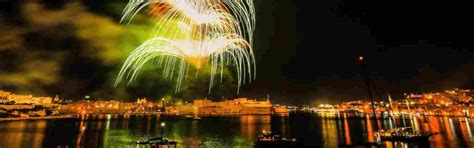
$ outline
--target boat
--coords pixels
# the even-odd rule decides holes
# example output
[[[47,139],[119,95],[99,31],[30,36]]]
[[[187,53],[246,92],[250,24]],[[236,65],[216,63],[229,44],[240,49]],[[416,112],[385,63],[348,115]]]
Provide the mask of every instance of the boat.
[[[297,147],[296,139],[292,138],[293,139],[289,139],[282,137],[279,135],[272,134],[271,132],[263,130],[262,134],[258,135],[257,139],[255,143],[255,147],[260,148],[264,148],[283,147],[287,148],[292,147]]]
[[[427,142],[432,135],[435,135],[439,133],[425,132],[427,131],[416,130],[412,127],[396,127],[391,129],[384,131],[386,130],[380,130],[376,132],[375,131],[375,136],[377,139],[377,141],[395,141],[414,142]],[[390,95],[388,95],[388,99],[390,104],[390,108],[389,109],[391,113],[389,115],[394,121],[392,113],[392,107],[391,109],[392,104],[392,100]],[[408,104],[408,108],[409,112],[410,112],[410,108]],[[412,119],[412,117],[411,112],[410,115],[410,119]]]
[[[199,116],[195,115],[194,116],[190,115],[186,115],[185,117],[186,119],[199,120],[201,119]]]
[[[147,140],[141,141],[139,140],[135,142],[135,144],[140,145],[144,145],[149,144],[149,141]]]
[[[416,130],[412,127],[396,127],[391,129],[384,131],[386,130],[379,130],[374,133],[374,135],[376,138],[377,143],[379,143],[383,141],[392,141],[415,142],[428,142],[428,139],[433,135],[437,134],[439,133],[425,132],[420,130]],[[376,111],[373,98],[372,95],[371,85],[372,83],[373,88],[376,88],[372,81],[371,82],[370,77],[367,71],[366,66],[365,60],[363,60],[363,57],[360,57],[359,60],[362,61],[362,64],[367,87],[368,95],[370,99],[372,106],[372,110],[374,123],[377,123]],[[392,102],[390,94],[388,94],[388,98],[390,105],[388,109],[390,110],[390,111],[389,115],[391,119],[393,119],[393,115]],[[406,101],[409,115],[413,126],[413,119],[408,101],[407,99]]]
[[[415,130],[411,127],[397,127],[399,128],[394,128],[386,131],[382,130],[377,131],[375,134],[377,141],[395,141],[414,142],[426,142],[432,135],[436,135],[437,133],[428,132],[424,132],[419,130]]]
[[[137,141],[134,143],[138,146],[145,146],[154,148],[155,147],[159,147],[176,148],[177,146],[177,142],[172,140],[169,140],[165,138],[157,137],[158,138],[153,138],[146,140],[141,141]]]

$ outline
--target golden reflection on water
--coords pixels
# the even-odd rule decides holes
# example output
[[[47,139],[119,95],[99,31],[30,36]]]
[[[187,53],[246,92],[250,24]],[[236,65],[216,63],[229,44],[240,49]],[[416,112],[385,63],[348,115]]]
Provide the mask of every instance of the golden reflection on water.
[[[451,126],[453,126],[449,123],[451,123],[451,119],[448,117],[444,117],[443,116],[442,121],[444,124],[444,128],[446,131],[446,137],[449,141],[453,141],[454,139],[454,130],[453,132]]]
[[[383,121],[381,120],[377,120],[377,129],[382,129],[383,125],[382,124]]]
[[[351,139],[349,125],[347,119],[347,114],[344,113],[343,117],[345,118],[343,118],[344,122],[344,130],[345,140],[345,144],[350,145],[351,143]]]
[[[428,122],[424,125],[422,130],[425,131],[429,131],[435,133],[440,133],[440,134],[436,135],[433,135],[430,139],[432,142],[431,147],[440,148],[444,147],[443,144],[443,136],[441,135],[441,130],[443,128],[438,117],[437,117],[430,116],[426,118],[428,118]]]
[[[322,127],[321,131],[324,141],[324,146],[327,147],[338,145],[338,131],[337,127],[336,120],[335,120],[328,118],[323,118],[321,122],[322,122]]]
[[[263,131],[271,131],[271,127],[270,124],[271,120],[271,116],[241,116],[240,119],[240,137],[243,138],[250,140],[254,140],[255,139],[254,137],[259,134]]]
[[[199,121],[193,120],[177,120],[168,122],[165,131],[168,137],[180,142],[191,141],[191,144],[198,144],[202,146],[226,146],[218,144],[228,142],[229,139],[222,138],[223,135],[232,137],[230,144],[246,144],[251,143],[255,140],[257,135],[264,131],[279,130],[284,137],[299,136],[297,135],[291,135],[290,130],[297,130],[290,127],[297,126],[318,126],[320,133],[313,134],[321,134],[323,146],[328,147],[336,146],[339,144],[356,144],[362,142],[374,142],[375,138],[373,134],[375,132],[374,123],[370,117],[371,116],[353,117],[347,114],[341,114],[337,116],[317,118],[317,120],[312,120],[311,125],[291,125],[289,120],[278,120],[281,118],[273,118],[270,116],[244,116],[233,118],[203,119]],[[75,139],[71,138],[70,147],[84,147],[92,145],[97,146],[107,146],[121,142],[123,143],[145,137],[152,137],[160,135],[160,129],[158,125],[163,119],[157,118],[144,117],[138,121],[136,117],[132,119],[126,117],[117,119],[115,115],[92,115],[84,118],[95,120],[79,120],[72,123],[71,127],[66,128]],[[389,129],[395,126],[406,126],[402,122],[411,122],[421,130],[439,133],[441,134],[430,137],[430,147],[458,147],[460,144],[464,146],[471,147],[474,140],[472,133],[472,120],[462,117],[451,118],[449,117],[419,116],[412,118],[399,118],[396,123],[387,118],[378,120],[376,125],[378,129]],[[54,139],[55,132],[46,130],[56,130],[55,126],[63,123],[59,122],[53,123],[47,120],[39,120],[35,121],[18,121],[0,122],[0,146],[17,147],[40,147],[48,140]],[[408,144],[399,142],[385,142],[384,146],[388,148],[395,147],[412,147]],[[272,128],[273,122],[278,122],[277,126]],[[208,125],[213,125],[215,121],[219,121],[215,127]],[[306,118],[315,118],[310,116],[306,116]]]
[[[81,121],[79,127],[79,133],[76,140],[76,146],[80,146],[84,135],[85,131],[87,128],[87,122],[83,121]]]
[[[467,137],[469,137],[465,140],[468,141],[474,141],[473,138],[471,130],[470,121],[470,119],[466,118],[464,118],[465,122],[464,125],[466,126],[466,130],[463,130],[464,133],[467,133]]]
[[[463,117],[453,118],[449,117],[423,116],[413,117],[414,118],[406,117],[402,117],[398,119],[400,124],[396,126],[400,127],[403,126],[408,126],[413,123],[413,127],[419,129],[423,131],[428,131],[436,133],[440,133],[439,134],[432,136],[429,141],[431,147],[457,147],[461,142],[462,145],[473,146],[472,143],[474,143],[474,139],[472,134],[471,123],[470,119]],[[374,135],[374,131],[372,118],[367,115],[362,120],[363,129],[350,129],[351,125],[356,123],[354,121],[360,120],[356,118],[353,119],[348,115],[344,113],[340,118],[335,120],[343,120],[343,128],[339,128],[338,130],[342,130],[344,134],[342,138],[340,143],[346,144],[348,145],[363,142],[375,142]],[[392,125],[392,119],[387,118],[382,120],[380,119],[377,120],[377,128],[380,129],[385,129],[385,130],[393,128],[395,125]],[[395,147],[411,147],[409,144],[401,142],[390,142],[386,141],[388,142],[384,142],[384,146],[388,148]],[[365,141],[360,141],[360,138],[356,137],[350,137],[352,132],[356,132],[353,136],[365,136]],[[322,122],[324,128],[324,124],[328,124],[330,123],[324,120],[320,122]],[[360,134],[356,131],[361,131],[365,133]],[[456,132],[460,132],[461,134],[457,136]],[[355,140],[359,138],[359,141]],[[326,129],[321,129],[324,131]],[[336,135],[337,133],[333,134]]]
[[[290,128],[286,126],[282,126],[281,130],[281,134],[284,135],[290,135],[291,131],[290,133],[291,129]],[[287,117],[279,117],[281,120],[280,124],[282,125],[286,125],[287,124],[287,120],[283,119]]]
[[[372,126],[371,120],[369,116],[370,115],[366,115],[366,123],[367,123],[366,125],[368,138],[368,142],[375,142],[374,137],[374,132]]]
[[[46,121],[31,122],[21,121],[13,121],[11,122],[7,122],[4,124],[0,125],[0,147],[2,147],[2,145],[10,147],[30,147],[34,148],[41,147],[43,142],[44,136],[43,132],[45,131],[47,123]],[[33,145],[29,144],[31,143],[35,143]],[[28,142],[23,142],[25,141],[30,141]],[[33,129],[35,130],[30,130]],[[6,130],[7,132],[4,131]]]
[[[413,129],[418,130],[420,130],[419,123],[418,124],[419,120],[418,122],[417,117],[413,117],[415,116],[411,117],[410,118],[411,122],[413,126],[412,125]]]
[[[468,133],[471,133],[466,131],[468,131],[468,129],[467,125],[464,120],[465,119],[460,119],[461,122],[459,122],[462,135],[462,136],[465,141],[471,141],[470,137]]]
[[[145,133],[150,134],[151,130],[151,124],[152,126],[151,121],[151,116],[148,116],[146,121],[147,125],[146,123]]]
[[[104,147],[108,146],[109,139],[109,135],[108,132],[110,127],[111,115],[109,114],[107,114],[105,118],[106,122],[105,121],[105,125],[103,140],[104,138],[103,143],[104,141],[103,146]]]

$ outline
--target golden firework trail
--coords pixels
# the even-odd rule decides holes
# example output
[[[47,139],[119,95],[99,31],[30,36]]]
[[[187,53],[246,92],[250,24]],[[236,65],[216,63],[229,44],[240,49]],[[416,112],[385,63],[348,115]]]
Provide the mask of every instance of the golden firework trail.
[[[137,77],[140,70],[144,64],[152,60],[158,60],[158,66],[162,68],[164,77],[172,79],[175,75],[176,85],[175,92],[179,91],[183,80],[187,77],[190,68],[200,69],[205,65],[211,65],[211,71],[209,93],[213,85],[216,74],[220,74],[221,82],[222,80],[224,67],[232,65],[236,70],[238,83],[237,94],[241,85],[254,79],[256,74],[255,61],[252,49],[252,40],[255,23],[255,12],[252,0],[140,0],[130,0],[123,12],[123,16],[121,22],[129,23],[138,12],[149,5],[151,14],[158,20],[153,30],[152,38],[145,42],[134,50],[127,59],[121,69],[115,84],[116,85],[123,79],[128,79],[129,84]]]

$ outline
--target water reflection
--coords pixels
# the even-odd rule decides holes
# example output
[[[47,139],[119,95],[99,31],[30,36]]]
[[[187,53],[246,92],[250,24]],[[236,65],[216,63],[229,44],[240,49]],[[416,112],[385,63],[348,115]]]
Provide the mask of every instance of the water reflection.
[[[369,115],[366,115],[366,120],[365,120],[367,123],[367,127],[366,125],[367,130],[368,142],[375,142],[374,137],[374,130],[373,130],[371,121]]]
[[[344,126],[345,140],[345,144],[348,145],[352,144],[351,142],[349,125],[347,119],[347,114],[342,115],[344,116]]]
[[[255,140],[255,136],[264,131],[271,131],[270,123],[271,119],[271,117],[269,116],[241,116],[240,119],[240,138],[244,138],[249,141],[251,141]]]
[[[246,147],[253,147],[256,136],[264,130],[287,137],[295,138],[307,145],[313,146],[336,147],[342,144],[348,145],[374,141],[373,133],[378,129],[388,129],[398,126],[416,126],[419,130],[441,133],[430,138],[429,145],[433,147],[472,147],[474,140],[472,132],[473,121],[467,118],[461,117],[456,118],[427,116],[403,117],[392,120],[387,117],[380,119],[375,123],[370,116],[360,115],[339,114],[334,116],[325,116],[310,114],[293,114],[289,117],[255,116],[227,117],[205,117],[199,121],[179,118],[152,116],[89,115],[77,120],[49,120],[0,122],[0,147],[81,147],[130,147],[132,141],[160,136],[162,134],[168,138],[178,141],[181,146],[216,147],[227,147],[231,146]],[[416,144],[397,142],[385,142],[384,147],[424,147]],[[163,134],[158,125],[162,122],[167,122]]]
[[[321,133],[322,133],[324,138],[323,141],[324,142],[323,146],[327,147],[329,146],[333,146],[338,144],[338,132],[337,127],[336,120],[329,119],[327,118],[323,118],[321,122],[322,122],[322,124]]]
[[[45,135],[43,133],[45,132],[47,123],[46,121],[31,122],[19,121],[14,121],[10,122],[7,122],[0,124],[0,146],[5,145],[5,146],[18,147],[41,147],[43,140]],[[38,145],[31,145],[27,142],[31,141],[31,143],[38,143]]]
[[[463,118],[465,123],[466,124],[462,124],[462,121],[461,123],[462,127],[466,127],[461,129],[463,130],[460,131],[462,131],[466,141],[474,141],[473,139],[472,132],[470,132],[471,130],[470,123],[469,125],[470,120],[467,118]]]

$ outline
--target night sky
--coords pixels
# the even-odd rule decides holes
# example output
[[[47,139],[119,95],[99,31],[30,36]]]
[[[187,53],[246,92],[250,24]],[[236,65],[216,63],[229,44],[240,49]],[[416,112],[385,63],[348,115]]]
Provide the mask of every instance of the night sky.
[[[469,39],[472,34],[472,24],[469,18],[473,16],[462,3],[420,3],[393,1],[380,2],[376,1],[346,1],[287,1],[263,2],[265,6],[272,5],[272,13],[260,8],[258,33],[269,32],[257,38],[265,43],[261,47],[257,46],[260,59],[257,80],[253,83],[246,86],[246,92],[256,92],[255,94],[269,93],[276,98],[283,98],[295,102],[318,103],[367,98],[367,92],[362,73],[362,66],[356,60],[359,55],[364,55],[367,59],[368,70],[375,85],[379,96],[386,98],[387,92],[394,96],[401,97],[404,92],[428,92],[457,87],[466,88],[472,88],[474,84],[474,54]]]
[[[312,103],[338,103],[342,101],[367,98],[367,92],[362,73],[362,64],[357,62],[358,56],[364,56],[367,60],[368,71],[376,89],[375,97],[385,98],[387,93],[400,98],[404,92],[430,92],[453,88],[474,88],[474,53],[471,41],[473,30],[471,20],[473,16],[467,4],[442,2],[419,3],[396,1],[356,1],[344,0],[340,1],[328,0],[309,1],[299,0],[256,0],[257,24],[254,49],[257,61],[257,79],[250,84],[244,85],[238,96],[261,99],[268,94],[275,103],[307,104]],[[27,85],[21,81],[8,81],[5,77],[0,80],[3,89],[49,95],[60,95],[71,98],[78,98],[90,92],[101,91],[100,96],[112,98],[114,93],[107,94],[112,88],[108,82],[116,71],[117,64],[105,64],[81,49],[90,48],[88,42],[76,37],[75,33],[69,34],[63,30],[78,29],[67,25],[59,25],[51,30],[41,29],[20,35],[26,40],[21,43],[33,47],[42,46],[46,44],[30,44],[29,40],[52,43],[52,48],[41,48],[41,53],[65,52],[55,57],[65,57],[69,64],[61,64],[57,80],[43,85]],[[2,6],[1,26],[19,26],[20,30],[29,26],[19,14],[19,2],[0,2]],[[112,23],[118,23],[120,13],[112,13],[109,2],[86,0],[81,2],[85,12],[110,19]],[[12,60],[8,60],[9,55],[19,55],[23,52],[14,52],[12,47],[4,46],[0,50],[2,56],[0,76],[11,73],[22,74]],[[130,97],[159,97],[168,92],[154,89],[156,84],[161,88],[169,86],[158,84],[162,81],[155,81],[152,87],[144,91],[140,87],[130,88],[119,88],[131,93]],[[62,10],[65,2],[48,1],[49,9]],[[57,40],[71,44],[61,45],[61,50],[54,50]],[[69,35],[59,37],[55,34],[43,35],[47,32],[59,32]],[[227,91],[219,94],[235,97],[235,91]],[[4,36],[0,43],[10,42]],[[75,90],[69,92],[66,88]],[[206,96],[205,92],[199,96]]]

